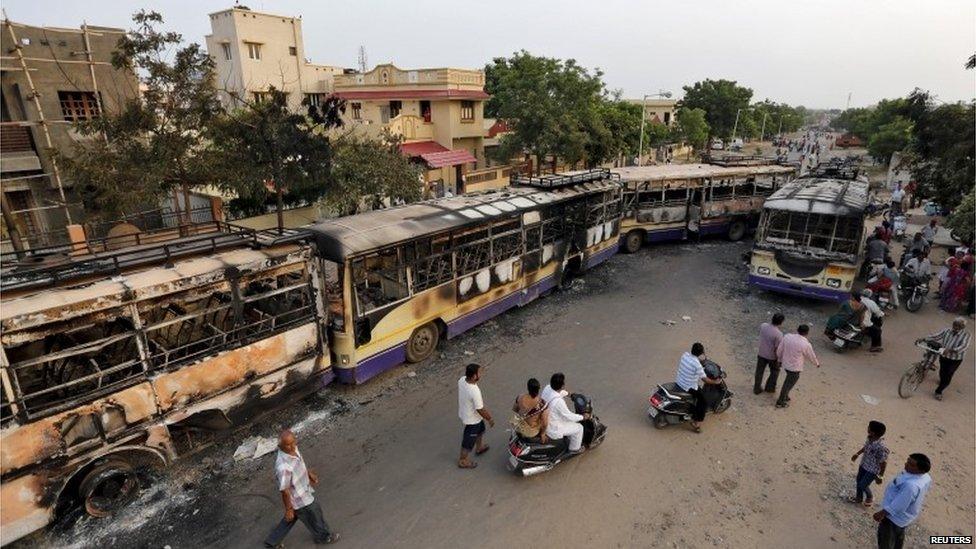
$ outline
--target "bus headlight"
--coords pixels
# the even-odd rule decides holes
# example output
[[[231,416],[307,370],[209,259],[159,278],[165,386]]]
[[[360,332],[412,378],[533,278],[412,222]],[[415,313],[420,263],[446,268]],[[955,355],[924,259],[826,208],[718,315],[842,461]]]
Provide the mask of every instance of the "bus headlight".
[[[826,284],[828,287],[835,288],[840,288],[841,284],[841,280],[839,279],[833,278],[829,278],[826,280]]]
[[[761,275],[769,275],[771,272],[770,268],[762,266],[758,266],[757,269],[757,273]]]

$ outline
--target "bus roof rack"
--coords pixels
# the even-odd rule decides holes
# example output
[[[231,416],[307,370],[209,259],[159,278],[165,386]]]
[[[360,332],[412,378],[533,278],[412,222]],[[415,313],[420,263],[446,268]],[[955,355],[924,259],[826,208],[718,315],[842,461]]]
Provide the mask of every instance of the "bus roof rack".
[[[770,165],[775,163],[775,159],[759,155],[747,155],[719,154],[715,155],[707,153],[701,156],[703,162],[709,164],[726,167],[758,166],[765,165]]]
[[[845,180],[857,180],[860,174],[860,167],[854,162],[844,159],[838,158],[820,164],[805,174],[803,177],[814,178],[827,178]]]
[[[128,269],[169,263],[175,259],[214,252],[237,247],[263,248],[306,240],[312,235],[305,229],[284,229],[281,233],[276,229],[257,230],[214,220],[216,229],[204,233],[140,245],[128,245],[119,249],[74,256],[67,250],[55,247],[39,250],[30,250],[22,252],[3,253],[3,268],[0,272],[0,289],[5,291],[55,286],[64,282],[96,276],[109,276],[118,274]]]
[[[611,173],[611,169],[601,168],[594,169],[536,176],[516,174],[510,175],[510,185],[517,186],[527,186],[547,189],[558,188],[595,181],[600,181],[615,178],[619,178],[619,175]]]

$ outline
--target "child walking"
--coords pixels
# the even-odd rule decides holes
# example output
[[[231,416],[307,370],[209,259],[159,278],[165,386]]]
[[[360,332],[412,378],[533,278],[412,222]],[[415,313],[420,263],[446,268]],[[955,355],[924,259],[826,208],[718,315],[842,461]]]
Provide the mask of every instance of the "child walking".
[[[856,479],[856,491],[855,496],[847,498],[849,502],[860,504],[866,507],[871,507],[873,503],[873,495],[870,488],[872,480],[880,485],[882,483],[889,451],[883,440],[887,428],[883,423],[876,421],[869,421],[867,438],[862,448],[852,456],[851,461],[856,461],[859,455],[862,457]]]

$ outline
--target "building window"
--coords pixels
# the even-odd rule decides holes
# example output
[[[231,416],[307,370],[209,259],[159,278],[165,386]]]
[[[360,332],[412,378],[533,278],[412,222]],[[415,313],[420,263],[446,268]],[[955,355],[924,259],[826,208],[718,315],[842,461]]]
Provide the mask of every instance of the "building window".
[[[361,120],[362,116],[362,107],[361,103],[352,103],[351,105],[352,115],[353,120]]]
[[[402,109],[402,101],[390,101],[389,105],[390,113],[390,118],[398,117]]]
[[[253,101],[258,104],[262,103],[270,99],[270,92],[252,92]]]
[[[6,195],[8,203],[14,215],[17,227],[21,232],[22,237],[34,235],[39,232],[38,226],[34,210],[35,206],[33,197],[30,190],[23,190],[21,191],[6,191]]]
[[[419,102],[420,112],[423,119],[425,123],[431,123],[432,118],[431,111],[431,105],[430,101],[424,100]]]
[[[316,107],[321,106],[325,99],[326,94],[318,93],[305,93],[305,100],[307,105],[314,106]]]
[[[261,60],[261,44],[251,42],[247,42],[248,54],[249,58],[255,60]]]
[[[289,49],[289,55],[292,56],[297,56],[297,47],[293,46],[290,46]]]
[[[65,120],[74,121],[88,120],[99,116],[100,113],[97,100],[94,92],[83,92],[59,91],[58,96],[63,116]]]
[[[221,43],[221,45],[223,53],[225,60],[230,60],[232,59],[231,48],[230,44],[228,43]]]
[[[665,112],[664,113],[664,124],[666,125],[670,125],[671,119],[671,113],[667,111]]]
[[[475,110],[473,101],[461,101],[461,109],[460,113],[461,121],[466,122],[473,122],[475,118]]]

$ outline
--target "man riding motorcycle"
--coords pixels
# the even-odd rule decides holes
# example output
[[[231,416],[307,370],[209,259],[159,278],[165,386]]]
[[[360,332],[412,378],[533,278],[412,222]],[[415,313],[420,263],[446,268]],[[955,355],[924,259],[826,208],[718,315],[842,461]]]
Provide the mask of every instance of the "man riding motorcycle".
[[[721,378],[711,379],[706,375],[703,364],[706,357],[704,347],[700,342],[695,342],[692,347],[690,352],[686,352],[680,357],[676,375],[676,384],[695,398],[695,406],[691,424],[695,432],[701,432],[701,423],[704,419],[707,409],[706,397],[700,388],[700,382],[707,384],[718,385],[723,382]]]
[[[565,384],[565,376],[561,373],[556,373],[551,377],[550,384],[546,389],[551,389],[548,400],[543,395],[543,400],[546,400],[546,417],[545,421],[547,425],[546,435],[553,440],[569,437],[568,449],[570,453],[582,453],[582,444],[584,431],[583,426],[580,422],[589,419],[589,414],[577,414],[569,410],[565,400],[562,396],[563,388]]]

